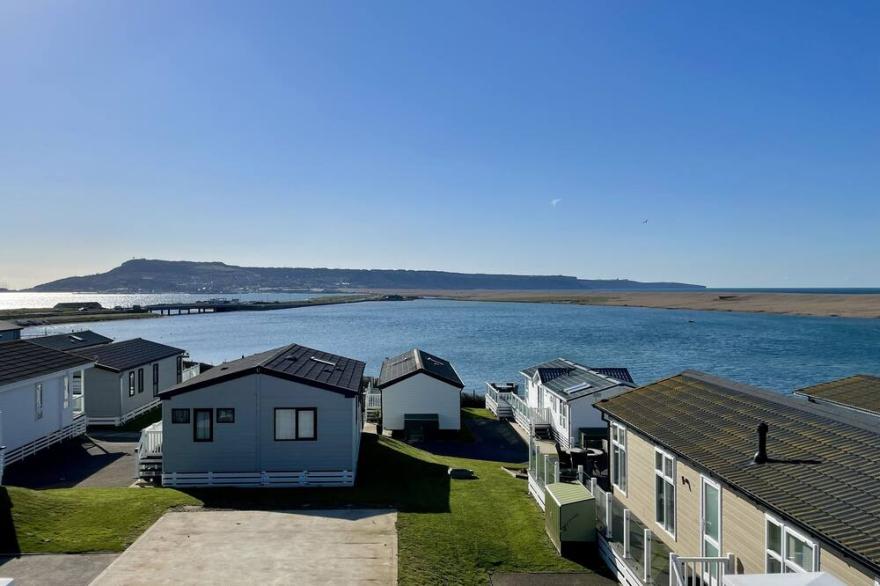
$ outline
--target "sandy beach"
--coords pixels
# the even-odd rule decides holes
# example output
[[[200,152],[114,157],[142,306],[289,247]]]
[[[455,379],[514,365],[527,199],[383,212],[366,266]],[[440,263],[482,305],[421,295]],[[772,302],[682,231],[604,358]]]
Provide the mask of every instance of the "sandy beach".
[[[804,293],[760,293],[688,291],[676,292],[592,292],[464,291],[407,291],[406,294],[461,300],[515,302],[557,303],[591,305],[627,306],[708,311],[746,312],[832,317],[863,318],[880,318],[880,294],[826,294]]]

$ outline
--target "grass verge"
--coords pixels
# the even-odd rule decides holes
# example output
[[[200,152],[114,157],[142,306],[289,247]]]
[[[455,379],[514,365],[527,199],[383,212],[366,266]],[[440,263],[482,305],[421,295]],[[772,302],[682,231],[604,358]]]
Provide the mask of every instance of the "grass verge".
[[[543,515],[527,493],[525,484],[501,470],[498,462],[436,456],[393,439],[364,435],[357,487],[345,489],[208,489],[180,491],[168,489],[95,489],[81,488],[39,491],[9,487],[9,527],[3,529],[3,540],[25,552],[119,551],[129,544],[165,511],[174,506],[203,504],[207,507],[241,509],[290,509],[301,507],[382,506],[398,509],[399,584],[485,584],[493,571],[573,571],[593,568],[603,571],[599,562],[588,563],[589,568],[559,557],[543,531]],[[472,468],[478,478],[474,480],[450,480],[446,472],[449,466]]]
[[[141,533],[170,508],[183,505],[199,505],[198,501],[186,494],[171,490],[142,490],[122,488],[85,488],[53,489],[40,491],[14,487],[1,487],[0,495],[9,505],[3,508],[0,520],[0,553],[76,553],[94,551],[120,551],[133,542]]]

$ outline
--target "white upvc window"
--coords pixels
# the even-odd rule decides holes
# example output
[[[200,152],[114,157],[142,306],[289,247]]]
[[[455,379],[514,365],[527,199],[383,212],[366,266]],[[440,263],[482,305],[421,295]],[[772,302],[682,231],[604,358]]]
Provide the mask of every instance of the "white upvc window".
[[[655,447],[655,522],[674,538],[676,533],[676,464],[675,457],[664,450]]]
[[[617,488],[626,496],[627,490],[627,432],[626,427],[619,423],[611,421],[610,426],[611,460],[610,464],[611,468],[611,482]]]
[[[766,522],[765,535],[765,573],[780,573],[813,572],[818,571],[819,547],[810,539],[779,520],[769,515],[765,515]]]
[[[559,412],[559,422],[561,427],[567,428],[568,411],[569,407],[566,403],[560,401]]]
[[[68,376],[63,376],[63,408],[68,410],[70,401],[70,380]]]

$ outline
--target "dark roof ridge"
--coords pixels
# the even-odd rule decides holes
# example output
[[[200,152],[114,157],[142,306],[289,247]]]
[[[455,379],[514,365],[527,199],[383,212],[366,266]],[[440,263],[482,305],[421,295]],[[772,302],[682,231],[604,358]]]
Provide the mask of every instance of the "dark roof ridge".
[[[803,401],[789,395],[768,390],[736,381],[694,370],[684,370],[679,376],[689,378],[773,402],[781,406],[818,416],[827,418],[839,423],[852,426],[876,434],[880,434],[876,424],[876,417],[872,420],[860,416],[854,413],[845,413],[833,408],[827,408],[819,404]]]
[[[266,368],[266,365],[272,361],[278,359],[284,354],[292,350],[298,344],[292,343],[278,348],[278,352],[264,358],[257,366],[258,369]],[[237,360],[243,360],[247,358],[246,356]],[[271,352],[271,349],[264,352],[266,353]]]

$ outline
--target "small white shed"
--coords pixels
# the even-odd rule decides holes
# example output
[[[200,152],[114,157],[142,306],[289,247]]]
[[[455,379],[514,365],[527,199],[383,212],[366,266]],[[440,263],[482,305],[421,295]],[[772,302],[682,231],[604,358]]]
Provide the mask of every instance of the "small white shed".
[[[460,394],[464,386],[459,376],[449,361],[430,354],[419,349],[415,349],[383,361],[377,385],[381,392],[382,428],[394,431],[413,430],[417,434],[428,433],[433,429],[440,430],[460,430]]]

